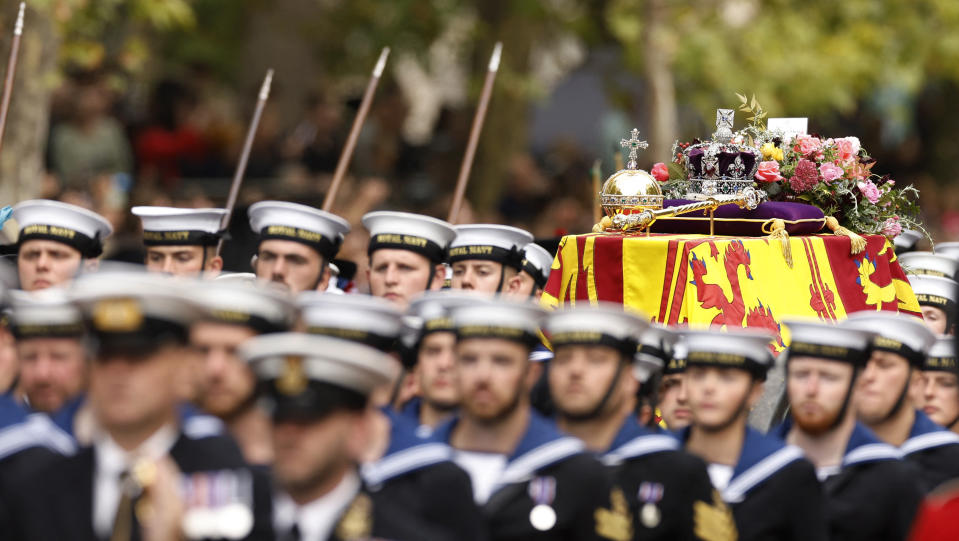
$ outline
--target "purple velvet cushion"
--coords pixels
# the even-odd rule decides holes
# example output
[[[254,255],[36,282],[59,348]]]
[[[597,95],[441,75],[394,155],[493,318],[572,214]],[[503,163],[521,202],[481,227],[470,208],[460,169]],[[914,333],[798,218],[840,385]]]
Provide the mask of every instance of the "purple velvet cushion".
[[[789,202],[764,202],[753,210],[742,209],[735,205],[724,205],[715,210],[715,234],[735,236],[764,236],[769,234],[772,220],[780,218],[784,221],[787,233],[791,235],[808,235],[817,233],[824,226],[825,220],[822,210],[815,206],[801,203]],[[707,211],[700,211],[669,218],[662,218],[656,221],[651,228],[651,232],[664,233],[695,234],[709,234],[709,217]],[[666,199],[663,207],[672,207],[688,204],[694,201],[678,199]]]

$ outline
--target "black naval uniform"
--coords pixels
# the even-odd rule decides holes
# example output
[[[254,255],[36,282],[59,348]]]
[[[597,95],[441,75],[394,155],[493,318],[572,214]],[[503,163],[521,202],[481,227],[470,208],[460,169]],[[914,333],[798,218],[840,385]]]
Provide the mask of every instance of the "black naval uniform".
[[[595,459],[584,452],[584,446],[579,440],[562,434],[546,419],[530,411],[530,423],[516,450],[506,460],[506,465],[488,500],[481,505],[491,541],[552,540],[577,541],[600,540],[629,540],[630,517],[625,502],[610,501],[610,489],[603,466]],[[437,427],[434,434],[443,441],[449,442],[457,418]],[[552,515],[552,521],[534,520],[536,506],[540,515]]]
[[[60,540],[95,541],[99,539],[93,525],[96,452],[94,447],[83,447],[73,456],[63,457],[17,486],[18,499],[12,503],[13,530],[4,534],[4,539],[31,541]],[[182,425],[169,455],[183,474],[215,475],[219,472],[250,472],[236,443],[222,432],[222,425],[214,418],[198,415]],[[253,530],[243,539],[254,540],[273,540],[270,488],[264,477],[253,475]],[[139,527],[134,527],[133,539],[139,539]]]
[[[819,473],[825,495],[825,508],[831,541],[899,541],[907,538],[917,510],[922,500],[922,494],[917,477],[918,472],[914,465],[904,462],[900,452],[892,446],[883,442],[865,426],[857,422],[847,444],[839,471]],[[786,422],[776,432],[784,437],[791,428],[791,422]]]
[[[420,519],[425,522],[429,531],[434,532],[429,536],[422,530],[418,539],[447,539],[451,541],[480,541],[486,539],[485,524],[478,508],[474,503],[470,477],[452,461],[452,450],[447,444],[432,437],[424,438],[417,436],[417,426],[402,415],[391,411],[386,411],[391,423],[390,444],[384,456],[376,462],[364,465],[361,471],[365,485],[369,487],[373,503],[377,506],[390,506],[402,509],[402,514]]]
[[[720,492],[722,498],[733,510],[739,541],[818,541],[828,539],[824,511],[823,492],[812,464],[803,458],[803,453],[798,447],[788,446],[776,438],[764,435],[747,426],[741,453],[729,483]],[[685,442],[690,434],[688,428],[680,432],[680,439]]]
[[[899,447],[906,461],[915,464],[919,469],[922,488],[927,493],[932,491],[942,484],[954,479],[959,479],[959,435],[936,424],[921,411],[916,411],[916,417],[908,439]]]
[[[692,540],[701,539],[695,532],[700,528],[717,530],[718,523],[725,522],[735,536],[735,528],[730,510],[721,500],[715,502],[713,489],[703,460],[680,450],[680,441],[671,434],[654,432],[640,425],[635,417],[629,416],[602,459],[609,471],[612,481],[624,494],[633,518],[635,540]],[[724,537],[709,537],[708,539],[721,539]]]

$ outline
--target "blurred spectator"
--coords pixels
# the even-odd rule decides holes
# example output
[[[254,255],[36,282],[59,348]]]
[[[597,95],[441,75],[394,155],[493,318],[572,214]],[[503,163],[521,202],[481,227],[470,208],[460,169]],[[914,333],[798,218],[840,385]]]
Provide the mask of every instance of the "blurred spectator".
[[[78,184],[97,174],[116,174],[129,175],[132,171],[132,161],[130,147],[123,127],[115,118],[109,115],[111,97],[99,78],[86,81],[79,81],[74,88],[64,122],[58,123],[52,128],[49,159],[52,171],[66,184]]]
[[[498,205],[498,210],[508,222],[514,223],[518,222],[528,224],[532,222],[548,202],[550,198],[549,192],[550,182],[545,178],[532,156],[528,154],[516,154],[510,161],[507,173],[508,178],[504,185],[505,192]]]
[[[313,95],[307,99],[305,111],[302,118],[285,138],[282,150],[284,159],[299,162],[312,174],[334,172],[345,138],[342,129],[343,116],[339,107],[329,101],[325,95]]]
[[[206,148],[200,134],[189,124],[188,119],[196,107],[195,95],[184,86],[172,80],[166,80],[159,83],[155,89],[151,103],[150,124],[143,129],[136,139],[136,153],[139,165],[139,181],[151,184],[158,183],[169,189],[178,186],[180,178],[196,169],[201,169],[206,155]]]

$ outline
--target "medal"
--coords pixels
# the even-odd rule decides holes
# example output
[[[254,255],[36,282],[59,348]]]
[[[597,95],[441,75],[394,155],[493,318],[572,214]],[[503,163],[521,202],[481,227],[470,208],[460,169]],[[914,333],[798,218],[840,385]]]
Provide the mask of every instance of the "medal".
[[[663,499],[664,487],[661,483],[642,482],[639,488],[637,496],[639,501],[643,503],[639,513],[640,522],[645,527],[651,529],[656,527],[661,523],[662,515],[656,504]]]
[[[253,515],[249,507],[240,503],[231,503],[220,507],[217,511],[217,518],[220,536],[227,539],[241,539],[247,536],[253,527],[254,520]]]
[[[557,517],[555,510],[550,505],[555,498],[556,488],[556,480],[552,477],[537,477],[530,481],[528,491],[531,498],[535,504],[529,515],[530,524],[538,531],[547,531],[551,529],[556,525]]]
[[[529,517],[531,525],[537,530],[542,531],[548,531],[555,525],[557,517],[555,512],[552,507],[544,504],[537,504],[531,511]]]
[[[652,503],[647,503],[642,506],[640,513],[640,520],[644,527],[652,529],[659,525],[661,518],[661,513],[656,505]]]

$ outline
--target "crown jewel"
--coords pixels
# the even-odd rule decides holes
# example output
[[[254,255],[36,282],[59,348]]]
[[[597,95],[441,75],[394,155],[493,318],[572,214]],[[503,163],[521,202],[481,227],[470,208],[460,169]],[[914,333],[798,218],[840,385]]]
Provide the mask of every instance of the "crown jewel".
[[[716,132],[712,135],[712,140],[689,146],[684,152],[688,179],[687,198],[696,200],[722,195],[734,195],[753,185],[753,179],[759,165],[759,152],[749,145],[733,142],[734,136],[732,129],[734,121],[734,111],[730,109],[718,109],[716,119]]]

